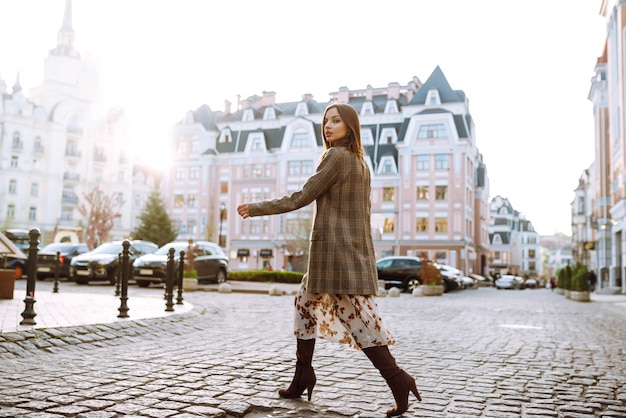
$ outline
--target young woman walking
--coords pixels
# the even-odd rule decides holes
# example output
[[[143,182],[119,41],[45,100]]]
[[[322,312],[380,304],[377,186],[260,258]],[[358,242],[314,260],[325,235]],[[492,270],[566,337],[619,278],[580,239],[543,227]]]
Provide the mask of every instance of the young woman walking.
[[[238,206],[237,211],[244,218],[290,212],[316,201],[316,210],[310,241],[308,269],[295,299],[294,333],[297,339],[295,375],[289,387],[278,392],[282,398],[298,398],[306,390],[309,401],[316,381],[312,360],[316,338],[336,341],[362,350],[385,379],[393,394],[397,406],[387,411],[387,417],[400,415],[407,411],[410,391],[421,401],[414,378],[399,367],[387,346],[395,343],[380,317],[375,299],[378,286],[370,218],[370,172],[365,162],[358,114],[350,105],[334,103],[328,106],[323,115],[322,133],[325,150],[316,171],[306,182],[301,190],[278,199],[247,203]]]

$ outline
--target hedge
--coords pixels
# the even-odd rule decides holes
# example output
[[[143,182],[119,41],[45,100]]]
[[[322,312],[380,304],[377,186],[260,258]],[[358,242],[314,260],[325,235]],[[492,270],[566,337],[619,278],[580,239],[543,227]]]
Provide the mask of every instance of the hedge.
[[[239,271],[233,271],[229,272],[228,280],[239,281],[259,282],[282,283],[288,283],[297,284],[301,282],[304,273],[300,272],[279,271],[257,270],[243,270]]]

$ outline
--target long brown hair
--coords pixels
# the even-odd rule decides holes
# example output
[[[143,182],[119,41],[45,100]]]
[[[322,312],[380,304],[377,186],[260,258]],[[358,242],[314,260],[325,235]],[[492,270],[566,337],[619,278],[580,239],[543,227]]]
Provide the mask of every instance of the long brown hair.
[[[326,139],[324,128],[327,113],[330,109],[335,108],[342,120],[346,125],[348,129],[348,133],[347,137],[348,141],[347,147],[350,152],[359,159],[365,169],[367,166],[364,157],[364,151],[361,138],[360,126],[360,122],[358,114],[354,108],[350,104],[334,103],[326,107],[322,121],[321,132],[325,150],[329,149],[331,146],[330,142]]]

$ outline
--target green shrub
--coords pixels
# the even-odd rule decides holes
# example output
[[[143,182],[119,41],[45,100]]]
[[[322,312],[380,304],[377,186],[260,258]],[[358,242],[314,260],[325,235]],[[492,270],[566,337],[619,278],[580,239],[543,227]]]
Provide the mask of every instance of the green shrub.
[[[588,276],[588,271],[587,266],[583,264],[577,263],[576,268],[575,266],[574,270],[571,283],[570,290],[574,291],[579,292],[589,291]]]
[[[277,271],[257,270],[243,270],[239,271],[231,271],[229,274],[229,280],[238,281],[260,282],[279,283],[289,283],[296,284],[301,282],[304,273],[300,272]]]
[[[562,289],[569,290],[571,290],[571,283],[573,271],[571,266],[569,264],[561,269],[559,273],[562,271],[563,278],[559,275],[559,280],[558,287]]]

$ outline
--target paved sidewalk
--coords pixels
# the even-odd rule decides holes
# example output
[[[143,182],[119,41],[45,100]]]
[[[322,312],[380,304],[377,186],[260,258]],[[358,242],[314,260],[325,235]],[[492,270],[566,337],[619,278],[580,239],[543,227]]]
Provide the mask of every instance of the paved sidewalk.
[[[143,289],[129,284],[127,305],[128,309],[128,318],[118,318],[121,302],[120,297],[114,295],[115,290],[113,286],[107,285],[91,284],[87,286],[66,282],[59,282],[59,293],[53,293],[53,281],[37,281],[35,289],[35,301],[34,308],[36,325],[20,325],[25,307],[25,300],[26,279],[16,281],[13,300],[0,299],[0,333],[31,330],[36,329],[125,322],[142,319],[164,317],[191,311],[194,306],[184,300],[187,292],[183,292],[183,305],[176,304],[177,292],[175,290],[173,312],[165,312],[164,288],[154,287]],[[232,292],[247,293],[268,293],[272,287],[278,288],[285,294],[293,294],[300,285],[241,282],[227,282]],[[218,291],[218,284],[199,285],[198,292],[207,291]]]

